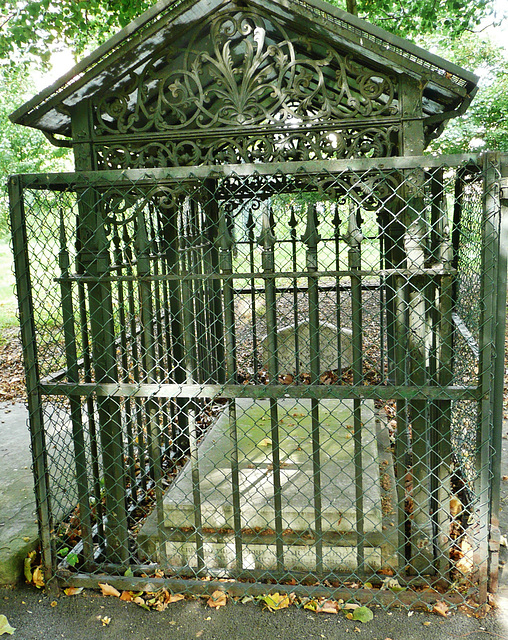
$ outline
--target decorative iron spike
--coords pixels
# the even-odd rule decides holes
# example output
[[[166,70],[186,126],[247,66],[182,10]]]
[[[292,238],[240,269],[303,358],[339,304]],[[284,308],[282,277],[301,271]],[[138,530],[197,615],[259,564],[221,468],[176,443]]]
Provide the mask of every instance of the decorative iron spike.
[[[290,228],[294,230],[295,230],[298,222],[295,213],[295,207],[291,205],[290,210],[290,217],[288,223]]]
[[[359,247],[364,238],[362,231],[358,224],[357,214],[355,210],[355,206],[351,205],[348,218],[348,230],[346,234],[343,239],[351,248],[355,248]]]
[[[147,255],[149,252],[149,248],[150,244],[143,213],[141,207],[138,211],[137,220],[137,227],[136,232],[135,245],[139,255]]]
[[[263,247],[263,250],[268,251],[273,250],[276,240],[276,238],[273,232],[273,211],[269,208],[265,208],[262,215],[262,227],[261,232],[258,238],[258,244]]]
[[[334,229],[334,235],[339,236],[340,236],[340,226],[342,221],[341,220],[339,214],[339,208],[337,202],[334,202],[332,206],[333,206],[334,210],[334,214],[332,222]]]
[[[218,231],[216,241],[216,245],[221,251],[226,252],[230,251],[234,245],[234,240],[231,234],[227,221],[225,208],[221,207],[219,212]]]
[[[249,208],[248,214],[246,222],[246,227],[249,232],[254,231],[255,223],[254,224],[254,219],[252,211],[252,208]]]
[[[123,230],[122,238],[124,246],[124,252],[126,261],[132,266],[132,258],[131,239],[128,232],[126,225],[124,225]]]
[[[67,272],[69,268],[69,255],[67,247],[67,241],[66,237],[65,228],[64,217],[62,208],[59,208],[59,239],[60,243],[59,262],[59,266],[62,272]]]
[[[308,249],[315,249],[321,239],[321,237],[318,232],[317,228],[319,224],[316,206],[315,204],[308,204],[307,209],[307,225],[304,233],[300,239],[307,245]]]

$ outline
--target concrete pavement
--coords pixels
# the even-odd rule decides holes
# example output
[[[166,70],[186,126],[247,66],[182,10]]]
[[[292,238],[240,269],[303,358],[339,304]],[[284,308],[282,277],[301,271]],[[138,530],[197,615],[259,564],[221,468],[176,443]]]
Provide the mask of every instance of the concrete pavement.
[[[105,597],[92,590],[70,597],[63,595],[54,600],[41,591],[22,583],[10,588],[0,588],[0,614],[5,614],[15,631],[12,637],[27,640],[82,640],[86,634],[87,640],[124,640],[131,637],[137,640],[184,640],[198,638],[205,640],[287,640],[367,638],[371,640],[444,640],[462,638],[469,640],[508,639],[508,563],[501,573],[501,588],[498,596],[499,608],[482,620],[459,613],[447,619],[426,613],[397,610],[386,612],[374,607],[374,620],[365,624],[349,621],[342,615],[316,614],[294,607],[273,613],[263,610],[260,603],[237,604],[232,602],[217,611],[207,607],[205,599],[187,600],[173,603],[163,612],[148,611],[113,597]],[[37,531],[30,465],[29,435],[26,423],[27,412],[23,405],[1,403],[0,411],[0,584],[16,582],[22,576],[23,560],[36,543]],[[502,486],[501,532],[508,535],[508,480]],[[508,427],[507,423],[503,443],[503,474],[508,475]],[[508,562],[508,549],[502,549],[501,562]]]

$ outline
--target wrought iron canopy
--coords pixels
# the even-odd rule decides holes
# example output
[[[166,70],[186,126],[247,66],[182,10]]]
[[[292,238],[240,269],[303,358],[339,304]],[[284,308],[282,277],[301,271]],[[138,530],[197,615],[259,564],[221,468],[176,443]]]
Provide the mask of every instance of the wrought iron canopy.
[[[13,122],[37,128],[52,136],[59,134],[83,143],[72,130],[73,111],[86,102],[91,125],[87,138],[93,140],[96,168],[119,168],[211,164],[227,162],[278,161],[399,155],[401,123],[423,119],[425,143],[440,133],[444,122],[467,108],[476,90],[477,78],[473,74],[320,0],[247,0],[240,2],[217,0],[162,0],[53,84],[10,115]],[[413,111],[403,104],[402,77],[420,88],[419,108]]]

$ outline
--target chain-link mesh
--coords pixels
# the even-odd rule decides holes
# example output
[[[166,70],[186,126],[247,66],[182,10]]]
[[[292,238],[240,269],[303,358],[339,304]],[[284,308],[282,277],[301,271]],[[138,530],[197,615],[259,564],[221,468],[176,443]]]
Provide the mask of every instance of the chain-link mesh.
[[[113,584],[167,586],[196,592],[212,589],[223,579],[235,594],[271,589],[406,603],[447,596],[458,603],[480,592],[488,569],[490,456],[493,405],[498,234],[498,207],[484,205],[485,169],[453,161],[441,166],[424,158],[383,169],[367,159],[357,171],[322,162],[319,169],[258,165],[252,173],[219,168],[192,170],[22,177],[11,180],[12,231],[29,390],[35,469],[47,572],[71,584],[102,580],[105,572]]]

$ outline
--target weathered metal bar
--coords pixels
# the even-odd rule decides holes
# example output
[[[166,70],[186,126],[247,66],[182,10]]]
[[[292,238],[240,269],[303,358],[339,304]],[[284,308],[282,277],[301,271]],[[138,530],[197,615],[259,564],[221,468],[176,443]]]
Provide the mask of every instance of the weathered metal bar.
[[[120,356],[121,377],[122,383],[129,383],[129,369],[127,339],[127,330],[128,324],[126,316],[124,289],[124,284],[118,281],[117,288],[118,312],[120,339],[119,338]],[[130,399],[124,403],[125,421],[125,427],[127,442],[127,466],[132,500],[136,503],[136,464],[134,446],[134,441],[133,424]],[[113,228],[114,261],[116,265],[121,265],[123,261],[121,242],[118,231],[117,224]],[[123,272],[120,269],[119,274]]]
[[[316,204],[308,204],[307,209],[307,226],[301,241],[307,246],[306,257],[306,263],[308,274],[309,328],[310,384],[318,384],[320,375],[319,338],[319,300],[318,281],[314,274],[318,267],[318,246],[320,239],[318,232],[318,222]],[[320,429],[319,416],[319,401],[313,397],[311,401],[311,430],[313,474],[314,528],[316,560],[316,572],[320,575],[323,571],[323,543],[322,510],[321,465]]]
[[[256,383],[259,378],[258,374],[260,367],[258,348],[257,321],[257,302],[255,280],[253,277],[250,282],[251,321],[252,331],[253,351],[252,355],[253,361],[253,379]],[[249,253],[249,269],[253,274],[255,271],[255,249],[256,251],[254,231],[255,233],[255,223],[252,208],[250,206],[246,223]]]
[[[156,280],[153,284],[155,305],[154,321],[155,343],[155,375],[157,380],[161,382],[166,381],[169,362],[165,355],[169,353],[169,344],[164,343],[168,335],[168,322],[169,306],[165,282]],[[160,237],[160,232],[157,208],[151,202],[149,207],[150,237],[150,254],[152,266],[151,272],[157,275],[164,269],[159,241]],[[162,457],[169,451],[169,437],[168,433],[170,409],[170,401],[159,402],[159,411],[160,423],[158,427],[160,431],[159,454],[162,462]]]
[[[217,243],[220,248],[219,263],[222,273],[226,276],[223,287],[224,305],[225,366],[225,378],[230,382],[236,382],[237,378],[236,347],[234,301],[234,291],[231,281],[227,276],[233,272],[233,258],[232,251],[234,247],[234,241],[229,230],[224,211],[220,211],[219,222],[217,233]],[[228,404],[229,416],[229,429],[231,444],[230,452],[233,512],[236,564],[238,569],[243,568],[243,547],[241,513],[240,496],[239,466],[237,420],[237,409],[235,399],[230,399]]]
[[[166,271],[169,275],[179,276],[175,280],[168,279],[168,288],[171,324],[171,365],[168,372],[168,378],[174,380],[176,389],[186,382],[184,332],[183,327],[183,308],[181,296],[181,284],[178,280],[181,272],[178,245],[179,230],[178,225],[178,212],[175,206],[161,211],[163,218],[163,234],[165,245],[165,257]],[[176,399],[176,415],[173,421],[173,449],[176,457],[180,458],[188,454],[189,442],[187,432],[187,402]]]
[[[189,408],[188,413],[188,423],[189,445],[191,469],[192,493],[194,512],[195,542],[196,546],[197,568],[198,572],[204,568],[205,562],[203,528],[202,508],[200,482],[199,453],[196,424],[196,418],[194,408]],[[159,539],[165,544],[164,532],[161,528],[159,535]]]
[[[90,440],[90,452],[92,465],[93,491],[97,516],[98,540],[99,544],[104,544],[105,540],[104,519],[104,512],[101,493],[101,483],[98,446],[97,427],[95,417],[95,404],[92,396],[87,396],[86,401],[88,428]],[[78,282],[77,287],[78,291],[80,324],[83,358],[83,367],[84,381],[87,385],[92,383],[92,372],[91,355],[88,326],[88,320],[86,300],[85,284]],[[79,236],[76,240],[76,269],[79,274],[84,269],[79,260],[80,252]]]
[[[280,451],[278,413],[278,404],[276,398],[270,398],[270,414],[273,475],[274,506],[276,541],[277,566],[278,570],[282,570],[284,566],[284,551],[282,534],[283,530],[282,519],[282,494],[280,466]],[[277,324],[277,315],[275,286],[276,282],[273,278],[266,282],[265,294],[267,335],[266,340],[269,354],[268,363],[269,386],[276,386],[278,381]],[[258,242],[262,248],[262,268],[264,273],[275,271],[275,261],[274,248],[276,240],[273,231],[271,221],[271,213],[266,207],[262,215],[262,228]]]
[[[207,328],[206,323],[204,279],[192,279],[192,283],[194,306],[196,341],[196,348],[198,371],[196,381],[201,382],[210,380],[211,374],[211,363],[209,359],[209,355],[210,351],[207,347]],[[189,261],[188,266],[188,271],[193,274],[207,275],[204,270],[202,257],[205,246],[203,243],[200,206],[194,198],[189,198],[189,224],[190,242],[193,244],[198,237],[198,247],[193,246],[188,257]]]
[[[299,176],[314,175],[322,173],[328,175],[345,172],[362,173],[377,170],[385,171],[417,168],[421,169],[437,167],[460,167],[469,163],[474,167],[478,165],[480,154],[461,154],[446,156],[422,156],[417,153],[413,155],[381,158],[352,158],[322,161],[318,160],[269,163],[251,163],[162,168],[92,171],[82,171],[74,173],[20,174],[21,187],[37,188],[60,187],[64,189],[81,185],[91,187],[108,186],[112,183],[118,184],[125,181],[142,185],[144,180],[151,185],[169,180],[180,182],[186,179],[193,181],[210,178],[214,179],[231,176],[271,175],[281,173]]]
[[[493,422],[491,466],[492,470],[491,499],[490,559],[489,568],[489,592],[496,593],[498,585],[499,549],[500,532],[499,527],[501,471],[503,412],[504,380],[505,365],[503,356],[505,348],[506,318],[507,267],[508,261],[507,251],[508,243],[508,192],[506,188],[506,177],[504,179],[505,187],[501,185],[499,197],[500,202],[498,247],[497,274],[497,285],[496,344],[495,379],[493,405]],[[504,165],[500,170],[504,169],[505,177],[508,168]]]
[[[224,340],[223,311],[222,298],[222,282],[216,278],[208,278],[205,280],[207,291],[207,303],[212,365],[211,370],[212,378],[209,382],[226,383]],[[208,247],[203,256],[203,275],[219,274],[219,249],[214,241],[216,236],[219,218],[218,204],[215,192],[215,184],[212,179],[204,183],[206,197],[201,203],[204,210],[204,236],[208,243]]]
[[[171,397],[190,398],[251,398],[255,399],[278,398],[312,398],[323,399],[327,398],[346,399],[391,399],[398,400],[421,399],[437,400],[442,399],[478,401],[483,395],[480,387],[455,385],[445,387],[427,386],[416,388],[410,385],[362,385],[358,386],[344,385],[296,385],[292,386],[252,385],[238,385],[150,384],[94,383],[81,383],[77,385],[59,384],[41,384],[40,388],[42,395],[76,395],[85,397],[90,396],[135,397],[139,398],[154,397],[167,398]]]
[[[147,456],[149,463],[149,473],[154,483],[158,532],[159,538],[161,538],[165,520],[163,501],[161,446],[161,424],[158,405],[154,398],[149,398],[145,401]],[[156,341],[154,331],[156,322],[153,310],[153,294],[150,283],[140,281],[139,289],[142,360],[142,379],[149,384],[157,383]],[[150,241],[145,216],[150,215],[147,210],[140,207],[137,213],[136,237],[135,244],[137,255],[137,273],[144,275],[151,272],[150,261]],[[164,559],[165,546],[161,545],[160,549],[162,562]]]
[[[292,284],[293,302],[294,343],[295,347],[294,356],[295,354],[295,375],[297,380],[300,373],[300,356],[299,333],[298,329],[299,323],[299,304],[298,295],[299,291],[298,284],[298,279],[295,277]],[[288,222],[290,229],[291,251],[292,268],[294,273],[298,273],[298,262],[297,257],[298,253],[297,248],[297,233],[296,235],[297,220],[295,214],[295,208],[293,205],[290,209],[290,217]]]
[[[354,274],[361,269],[361,243],[363,239],[363,234],[357,223],[357,209],[355,204],[350,202],[348,229],[346,240],[349,245],[348,258],[348,263],[351,274],[352,345],[352,360],[353,384],[358,385],[363,381],[363,331],[361,278]],[[357,564],[360,571],[364,569],[365,562],[364,509],[363,493],[362,430],[361,401],[354,398],[353,405],[353,427],[354,449],[354,461],[355,475],[354,480],[356,497],[355,501],[357,542],[356,546]]]
[[[44,423],[42,399],[39,387],[39,371],[33,299],[29,264],[30,264],[23,193],[21,182],[18,176],[10,176],[8,183],[10,210],[10,222],[12,234],[12,245],[20,322],[20,327],[27,392],[31,447],[35,485],[35,494],[44,573],[46,584],[50,583],[56,563],[52,546],[51,533],[53,529],[53,518],[51,504],[51,488]]]
[[[338,356],[337,361],[337,365],[339,378],[341,377],[342,369],[342,351],[341,328],[342,324],[341,313],[341,297],[340,295],[342,290],[340,277],[336,277],[335,280],[336,309],[335,317],[337,332],[337,352]],[[335,260],[335,270],[340,273],[341,259],[340,253],[342,240],[340,227],[341,223],[338,204],[335,201],[334,206],[334,216],[332,221],[334,232]]]
[[[93,548],[91,518],[86,452],[80,399],[70,395],[69,400],[74,452],[74,460],[76,475],[76,484],[78,497],[81,534],[83,545],[83,556],[86,567],[93,558]],[[77,362],[77,358],[73,294],[70,283],[61,283],[60,287],[62,319],[68,380],[70,384],[79,382],[79,372]],[[65,224],[62,209],[59,214],[59,234],[60,238],[59,265],[61,273],[67,274],[70,264],[65,228]]]
[[[77,233],[80,251],[78,259],[85,273],[98,281],[88,283],[88,300],[94,373],[97,381],[109,383],[117,381],[118,375],[116,357],[115,330],[112,303],[112,289],[109,282],[100,282],[101,275],[109,274],[110,258],[101,195],[97,190],[85,185],[79,193]],[[101,443],[105,497],[107,552],[110,560],[123,561],[129,556],[127,518],[125,499],[125,474],[123,460],[123,445],[122,418],[119,402],[113,398],[99,398],[97,402],[99,433]],[[89,143],[91,126],[89,100],[84,100],[72,109],[72,132],[76,140],[83,141],[75,145],[74,152],[76,169],[80,171],[95,170],[93,153]]]
[[[408,523],[406,484],[410,467],[409,452],[409,436],[407,402],[407,398],[397,398],[396,409],[395,462],[398,501],[397,505],[398,539],[398,560],[400,569],[406,566],[406,545],[408,537],[407,527]],[[405,291],[404,284],[401,278],[396,278],[393,283],[394,287],[394,350],[393,354],[394,362],[394,378],[397,385],[407,385],[406,361],[405,352],[407,328]],[[408,388],[415,388],[408,384]]]
[[[347,601],[354,597],[355,601],[365,605],[379,603],[387,607],[403,604],[416,608],[423,605],[427,610],[427,606],[442,601],[452,605],[463,604],[463,594],[444,594],[437,590],[415,591],[411,590],[395,592],[388,590],[357,588],[295,585],[290,588],[282,581],[269,584],[258,581],[253,583],[229,581],[225,583],[219,580],[196,580],[181,578],[129,577],[108,575],[108,584],[120,590],[142,591],[152,593],[164,588],[176,593],[188,593],[210,595],[217,590],[223,591],[232,597],[257,596],[272,593],[293,593],[297,596],[313,598],[322,597],[339,601]],[[88,588],[98,588],[104,577],[99,575],[81,574],[71,574],[63,571],[56,574],[61,588],[72,586]],[[354,577],[360,581],[372,581],[372,576],[368,574],[360,575]],[[428,586],[428,580],[416,580],[409,584],[416,586]],[[328,579],[336,580],[335,574],[331,574]],[[292,574],[286,573],[286,578],[291,580]],[[253,578],[259,580],[258,575]],[[400,584],[404,586],[402,579]]]
[[[137,320],[139,311],[136,304],[134,285],[135,281],[133,274],[134,270],[135,261],[132,249],[133,241],[128,233],[127,227],[124,225],[123,239],[124,249],[127,266],[127,273],[133,276],[132,280],[128,280],[127,292],[128,294],[128,307],[130,334],[130,352],[132,363],[132,373],[134,380],[141,381],[141,360],[139,351],[138,336],[138,325]],[[144,408],[141,400],[135,397],[133,408],[133,423],[135,427],[135,438],[137,445],[136,449],[138,458],[140,474],[136,484],[141,486],[142,490],[146,492],[147,488],[147,476],[146,471],[147,463],[145,441],[145,434],[143,426],[143,412]]]
[[[488,153],[484,157],[483,207],[481,277],[480,297],[482,301],[481,314],[479,325],[479,366],[478,375],[479,383],[484,393],[479,404],[480,413],[476,438],[477,472],[475,496],[477,501],[478,535],[477,539],[479,582],[479,604],[487,603],[490,526],[491,517],[489,500],[490,486],[492,481],[490,460],[493,416],[493,398],[496,394],[492,387],[495,378],[496,342],[496,329],[497,311],[495,301],[498,273],[500,206],[499,180],[500,174],[499,155]]]
[[[379,270],[362,270],[353,274],[348,270],[335,271],[331,270],[316,271],[316,275],[320,278],[344,278],[358,275],[364,278],[395,275],[403,275],[408,279],[425,277],[436,278],[446,275],[456,275],[456,269],[432,268],[413,268],[409,269],[401,268],[391,268]],[[132,276],[117,276],[103,275],[93,276],[76,274],[67,276],[69,280],[87,283],[94,282],[111,282],[115,281],[142,280],[153,282],[157,280],[172,281],[181,281],[186,277],[182,274],[168,273],[170,274],[151,275],[142,277]],[[306,278],[306,271],[288,272],[284,271],[278,272],[274,271],[269,273],[261,272],[257,273],[241,272],[231,274],[230,280],[251,280],[255,278],[262,280]],[[194,278],[198,280],[220,280],[224,277],[217,273],[208,274],[194,274]],[[283,291],[288,290],[278,288],[277,291]]]
[[[430,427],[430,460],[431,464],[430,485],[430,510],[433,522],[434,537],[433,541],[436,571],[445,578],[449,567],[450,512],[452,451],[451,446],[451,400],[442,400],[430,404],[429,411]],[[430,381],[441,386],[449,386],[453,377],[453,339],[454,335],[453,306],[453,279],[448,276],[443,276],[440,283],[432,282],[426,284],[431,293],[427,296],[429,308],[428,314],[431,327],[431,347],[429,355],[429,375]],[[434,261],[449,265],[452,259],[452,249],[442,170],[437,170],[432,174],[431,229],[431,254]]]

